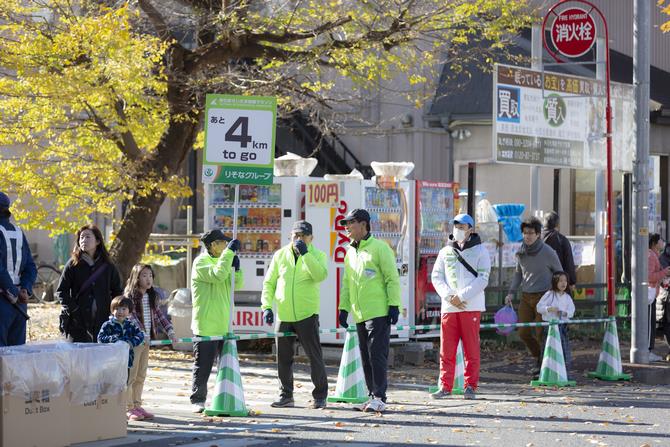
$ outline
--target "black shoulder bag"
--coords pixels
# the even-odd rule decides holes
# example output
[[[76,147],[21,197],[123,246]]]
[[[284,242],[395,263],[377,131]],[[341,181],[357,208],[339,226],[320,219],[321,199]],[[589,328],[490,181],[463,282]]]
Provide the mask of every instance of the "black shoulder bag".
[[[458,250],[454,249],[454,252],[457,258],[462,265],[476,278],[478,277],[478,273],[461,255]]]

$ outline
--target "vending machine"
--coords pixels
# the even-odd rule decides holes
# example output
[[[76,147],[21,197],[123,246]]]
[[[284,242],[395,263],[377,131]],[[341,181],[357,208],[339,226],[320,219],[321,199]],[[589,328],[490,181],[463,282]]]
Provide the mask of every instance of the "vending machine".
[[[400,275],[401,297],[401,312],[398,325],[407,325],[414,300],[414,216],[414,182],[409,180],[380,182],[369,180],[352,179],[328,181],[306,182],[306,193],[305,212],[307,220],[312,223],[314,230],[313,245],[327,253],[329,277],[321,284],[321,301],[320,324],[326,328],[339,327],[338,310],[342,280],[344,272],[344,259],[350,241],[343,226],[338,223],[348,212],[356,208],[365,208],[371,216],[371,232],[373,236],[388,243],[396,255],[396,264]],[[345,338],[339,334],[322,334],[321,339],[322,343],[342,344]],[[409,337],[409,331],[404,330],[393,336],[393,341],[406,341]]]
[[[235,291],[235,314],[233,320],[233,327],[236,332],[246,333],[265,332],[273,328],[262,321],[261,296],[264,277],[275,251],[290,241],[290,233],[294,221],[304,218],[304,185],[308,177],[275,177],[273,185],[239,185],[237,236],[241,243],[241,248],[238,254],[244,277],[243,289]],[[205,184],[205,205],[204,215],[205,231],[218,228],[228,235],[232,236],[233,230],[234,201],[235,185],[225,184]]]
[[[451,229],[451,221],[454,215],[454,211],[458,209],[458,183],[452,183],[416,181],[416,246],[417,271],[413,319],[415,325],[429,325],[440,324],[441,304],[441,299],[431,282],[431,276],[434,264],[440,249],[446,245]],[[414,334],[414,338],[433,337],[437,331],[418,331]]]

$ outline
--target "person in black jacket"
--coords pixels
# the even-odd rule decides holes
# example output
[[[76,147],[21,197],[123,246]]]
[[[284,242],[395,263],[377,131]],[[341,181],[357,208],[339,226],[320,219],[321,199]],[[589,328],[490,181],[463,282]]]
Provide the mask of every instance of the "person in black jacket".
[[[60,327],[61,333],[73,342],[95,342],[101,326],[107,321],[112,298],[123,294],[121,279],[117,269],[111,261],[105,245],[101,231],[93,223],[82,227],[76,232],[76,242],[72,252],[72,256],[65,266],[56,291],[56,296],[62,305]]]
[[[555,250],[559,258],[563,271],[567,274],[570,290],[574,289],[576,282],[576,272],[571,245],[569,241],[564,235],[559,232],[559,216],[554,210],[545,215],[544,220],[544,224],[542,232],[542,238],[544,242]]]

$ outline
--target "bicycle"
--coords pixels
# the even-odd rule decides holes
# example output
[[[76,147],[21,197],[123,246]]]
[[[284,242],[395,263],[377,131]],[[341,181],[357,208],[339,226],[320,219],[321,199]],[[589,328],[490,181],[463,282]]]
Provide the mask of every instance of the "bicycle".
[[[43,263],[37,266],[37,275],[36,280],[33,286],[33,294],[30,300],[32,302],[54,301],[55,297],[55,289],[60,278],[61,274],[61,270],[51,264]]]

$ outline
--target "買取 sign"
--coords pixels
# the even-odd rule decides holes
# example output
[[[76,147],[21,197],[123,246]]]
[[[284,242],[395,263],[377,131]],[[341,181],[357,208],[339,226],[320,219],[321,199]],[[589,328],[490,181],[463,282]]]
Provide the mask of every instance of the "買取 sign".
[[[275,141],[276,117],[276,98],[270,97],[208,94],[206,98],[205,144],[202,178],[204,183],[253,184],[272,184]]]
[[[600,169],[605,167],[606,158],[605,117],[605,83],[592,79],[555,73],[543,72],[515,66],[496,65],[494,69],[493,127],[494,157],[497,162],[588,169]],[[631,171],[635,145],[634,99],[632,85],[612,83],[611,91],[613,118],[613,169]]]

